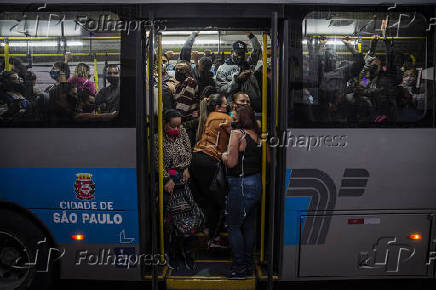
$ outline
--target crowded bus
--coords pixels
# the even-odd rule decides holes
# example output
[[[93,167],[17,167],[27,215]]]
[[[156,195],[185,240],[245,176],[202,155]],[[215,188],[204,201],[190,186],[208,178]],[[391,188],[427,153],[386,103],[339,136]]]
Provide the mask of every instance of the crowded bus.
[[[435,33],[436,6],[431,2],[386,4],[371,1],[302,3],[297,1],[213,2],[183,3],[179,1],[83,1],[87,5],[49,1],[42,5],[23,0],[19,3],[0,4],[0,266],[0,289],[48,289],[59,279],[141,281],[155,289],[270,289],[290,281],[369,279],[435,279],[436,187],[433,170],[436,164],[435,97]]]

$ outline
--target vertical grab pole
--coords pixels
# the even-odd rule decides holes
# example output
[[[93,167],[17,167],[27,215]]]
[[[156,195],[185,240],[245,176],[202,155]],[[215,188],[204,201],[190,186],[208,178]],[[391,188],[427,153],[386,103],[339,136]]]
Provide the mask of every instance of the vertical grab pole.
[[[262,135],[262,172],[262,187],[261,210],[261,231],[260,262],[263,263],[264,262],[265,232],[265,220],[266,188],[267,156],[267,105],[267,41],[267,35],[265,32],[263,35],[263,43],[262,64],[263,62],[262,71],[262,129],[261,127]]]
[[[158,35],[158,53],[157,57],[158,65],[157,63],[158,77],[158,156],[159,178],[159,199],[160,221],[160,248],[161,260],[163,263],[164,257],[164,228],[163,205],[163,119],[162,112],[163,108],[162,101],[162,35],[160,32]]]
[[[7,38],[4,38],[4,44],[5,42],[4,49],[5,66],[5,71],[10,71],[9,53],[9,43]]]
[[[98,76],[97,63],[97,59],[95,53],[94,55],[94,78],[95,88],[98,89]]]
[[[148,89],[149,105],[148,109],[150,126],[149,125],[150,143],[150,157],[149,159],[151,163],[150,166],[152,168],[150,171],[150,186],[151,198],[152,204],[150,210],[151,210],[152,228],[152,254],[154,255],[159,252],[157,239],[158,235],[157,219],[157,215],[155,203],[156,199],[155,170],[156,170],[155,165],[153,161],[156,155],[154,144],[155,123],[154,112],[154,78],[152,73],[149,73],[147,78],[148,82]],[[147,66],[149,71],[153,72],[154,62],[154,30],[153,21],[151,21],[149,34],[148,39],[148,57]],[[153,263],[152,272],[152,289],[158,289],[157,272],[155,263]]]
[[[269,203],[269,221],[268,244],[268,278],[267,289],[273,289],[273,274],[274,252],[273,243],[274,245],[275,227],[275,204],[276,188],[275,184],[276,174],[276,148],[272,147],[271,150],[271,158],[269,174],[270,174],[269,194],[270,198]],[[278,59],[277,61],[278,53],[277,49],[278,37],[278,13],[273,11],[272,20],[271,38],[272,60],[272,71],[271,92],[271,96],[277,96],[278,88],[278,78],[277,74],[278,70]],[[271,137],[277,137],[277,130],[275,121],[277,117],[276,112],[276,102],[272,101],[271,110]]]

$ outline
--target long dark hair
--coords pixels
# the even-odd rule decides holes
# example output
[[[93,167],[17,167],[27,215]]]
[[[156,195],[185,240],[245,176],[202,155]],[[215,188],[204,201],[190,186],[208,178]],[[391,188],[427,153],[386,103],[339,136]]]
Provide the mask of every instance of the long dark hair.
[[[207,107],[208,112],[212,112],[216,110],[215,109],[217,105],[220,106],[222,105],[222,100],[224,96],[220,94],[211,94],[209,97],[209,99]]]
[[[243,106],[239,106],[237,110],[237,111],[239,118],[240,129],[253,130],[256,134],[260,135],[261,131],[256,120],[254,110],[249,106],[245,105]]]

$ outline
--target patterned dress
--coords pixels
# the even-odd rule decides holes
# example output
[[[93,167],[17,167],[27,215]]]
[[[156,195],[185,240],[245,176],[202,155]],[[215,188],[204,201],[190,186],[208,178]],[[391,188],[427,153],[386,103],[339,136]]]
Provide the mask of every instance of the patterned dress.
[[[168,170],[176,170],[179,172],[181,172],[190,166],[192,154],[191,153],[191,148],[190,141],[185,129],[181,127],[179,135],[172,140],[164,133],[163,136],[163,171],[164,183],[169,179],[169,175]],[[154,139],[155,157],[155,167],[158,171],[158,162],[157,158],[158,152],[158,137],[156,134]]]

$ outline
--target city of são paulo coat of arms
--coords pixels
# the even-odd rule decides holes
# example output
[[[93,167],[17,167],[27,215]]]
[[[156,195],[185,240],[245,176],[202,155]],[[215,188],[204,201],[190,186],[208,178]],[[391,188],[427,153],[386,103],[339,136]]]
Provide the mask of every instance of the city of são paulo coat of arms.
[[[77,173],[76,176],[77,178],[75,183],[74,184],[74,189],[76,194],[76,198],[82,200],[90,200],[94,199],[95,187],[95,185],[92,179],[92,174],[88,173]]]

